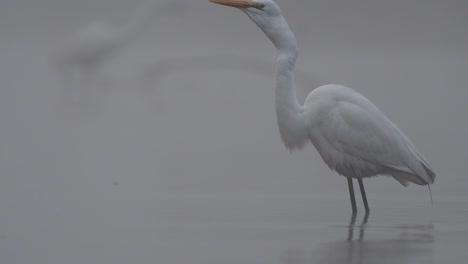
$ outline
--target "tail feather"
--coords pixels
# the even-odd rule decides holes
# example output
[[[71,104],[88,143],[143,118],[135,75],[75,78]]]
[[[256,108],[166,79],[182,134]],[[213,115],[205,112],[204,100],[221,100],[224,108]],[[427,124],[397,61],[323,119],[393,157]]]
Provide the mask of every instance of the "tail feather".
[[[424,169],[424,174],[422,175],[418,174],[413,171],[409,171],[405,169],[398,168],[392,168],[392,172],[390,173],[394,179],[398,181],[401,184],[406,187],[408,186],[410,181],[411,182],[420,185],[428,185],[433,183],[436,176],[436,175],[432,169],[426,164],[422,162],[421,163],[421,164]]]
[[[421,185],[428,185],[433,183],[435,179],[436,175],[432,169],[429,165],[427,160],[417,151],[415,147],[402,131],[392,123],[391,123],[395,129],[401,137],[401,150],[400,155],[402,155],[402,164],[396,167],[394,166],[389,166],[393,169],[396,169],[396,173],[388,173],[391,175],[398,181],[402,184],[406,186],[408,181]]]
[[[419,185],[424,185],[428,184],[424,179],[419,176],[415,174],[410,173],[401,171],[394,171],[396,172],[392,173],[392,177],[396,180],[401,184],[406,187],[408,186],[410,182]]]
[[[425,158],[411,146],[408,154],[412,157],[408,157],[405,162],[407,167],[410,171],[406,171],[422,180],[422,185],[432,184],[434,181],[436,176],[434,172],[430,166]],[[418,185],[420,183],[414,182]]]
[[[418,153],[418,154],[421,159],[421,163],[423,166],[428,176],[430,177],[431,181],[430,183],[432,184],[434,182],[436,175],[434,171],[432,169],[428,164],[426,160],[423,156]]]

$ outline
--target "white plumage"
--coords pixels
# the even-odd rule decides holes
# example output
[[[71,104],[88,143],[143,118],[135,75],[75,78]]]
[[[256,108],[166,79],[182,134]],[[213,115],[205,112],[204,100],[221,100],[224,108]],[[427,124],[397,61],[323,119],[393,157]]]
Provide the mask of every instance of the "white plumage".
[[[297,99],[295,90],[294,69],[298,54],[297,42],[285,19],[279,6],[273,0],[209,0],[214,3],[236,7],[243,11],[265,33],[275,46],[278,52],[276,75],[275,102],[278,125],[280,134],[285,146],[291,150],[301,148],[309,141],[314,145],[324,161],[331,169],[348,178],[348,182],[354,218],[356,211],[356,206],[353,187],[352,178],[358,179],[367,215],[369,210],[362,180],[363,178],[381,175],[389,175],[405,186],[410,182],[420,185],[428,185],[434,182],[435,174],[424,157],[419,153],[409,139],[372,103],[366,98],[354,90],[344,86],[331,84],[318,87],[311,92],[306,99],[304,105],[300,105]]]
[[[366,98],[352,89],[341,85],[326,85],[317,88],[310,93],[304,104],[304,119],[310,140],[314,145],[326,164],[332,169],[344,176],[358,178],[369,177],[381,174],[391,175],[402,184],[406,186],[410,182],[421,185],[433,183],[435,175],[422,155],[418,153],[414,146],[402,132],[372,103]]]

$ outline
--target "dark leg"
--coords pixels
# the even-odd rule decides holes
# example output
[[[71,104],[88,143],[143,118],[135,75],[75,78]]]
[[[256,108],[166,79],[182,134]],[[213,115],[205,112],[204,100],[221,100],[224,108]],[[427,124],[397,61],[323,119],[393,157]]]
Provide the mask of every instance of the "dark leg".
[[[348,184],[350,196],[351,203],[352,209],[352,218],[354,218],[356,216],[357,210],[354,191],[353,185],[352,178],[348,178]]]
[[[364,204],[365,210],[365,218],[367,218],[369,214],[370,211],[369,208],[365,191],[362,179],[358,179],[359,184],[362,197],[362,199]]]

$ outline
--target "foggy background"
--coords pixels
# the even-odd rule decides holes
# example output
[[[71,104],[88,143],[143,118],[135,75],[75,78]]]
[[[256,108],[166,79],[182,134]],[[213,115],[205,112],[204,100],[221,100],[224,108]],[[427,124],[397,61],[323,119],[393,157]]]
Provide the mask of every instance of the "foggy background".
[[[274,108],[274,88],[275,48],[264,35],[240,10],[211,4],[206,0],[154,0],[163,10],[133,42],[117,52],[96,70],[90,82],[78,85],[64,85],[49,56],[75,30],[95,20],[124,22],[143,1],[113,0],[0,0],[0,263],[201,263],[292,263],[277,255],[267,255],[272,247],[241,243],[258,239],[255,232],[272,242],[286,234],[299,245],[310,237],[273,228],[287,224],[305,225],[309,222],[347,224],[350,212],[347,185],[343,177],[329,170],[311,144],[302,152],[288,153],[279,136]],[[339,0],[293,1],[277,0],[299,43],[300,52],[297,68],[298,97],[301,103],[311,90],[321,84],[334,83],[352,87],[375,103],[415,144],[438,175],[432,188],[434,207],[430,205],[428,188],[413,185],[405,188],[391,178],[377,177],[365,181],[371,212],[370,222],[377,224],[393,219],[395,224],[439,222],[444,226],[463,225],[465,238],[456,237],[456,248],[466,248],[467,194],[468,179],[465,168],[468,155],[468,86],[468,2],[460,0],[425,0],[361,1]],[[63,95],[70,88],[92,91],[92,103],[81,107],[65,102]],[[444,243],[439,244],[427,259],[444,259]],[[264,231],[266,226],[276,230],[273,234]],[[304,255],[299,261],[311,263]],[[455,254],[454,263],[463,256]]]

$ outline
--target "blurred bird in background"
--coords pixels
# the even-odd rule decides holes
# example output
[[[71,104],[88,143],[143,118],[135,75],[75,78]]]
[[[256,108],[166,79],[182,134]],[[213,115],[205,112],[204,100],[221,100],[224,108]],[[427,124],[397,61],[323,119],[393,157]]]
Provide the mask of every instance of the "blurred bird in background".
[[[89,99],[89,89],[95,79],[96,74],[104,64],[121,53],[124,49],[128,47],[157,19],[162,17],[167,14],[171,14],[184,8],[183,4],[173,1],[162,3],[156,0],[145,0],[134,9],[132,17],[122,23],[112,23],[108,21],[96,21],[88,24],[71,33],[69,36],[65,37],[61,43],[51,51],[51,60],[58,73],[66,92],[78,97],[78,100],[84,99]]]

